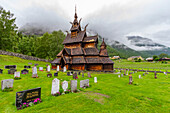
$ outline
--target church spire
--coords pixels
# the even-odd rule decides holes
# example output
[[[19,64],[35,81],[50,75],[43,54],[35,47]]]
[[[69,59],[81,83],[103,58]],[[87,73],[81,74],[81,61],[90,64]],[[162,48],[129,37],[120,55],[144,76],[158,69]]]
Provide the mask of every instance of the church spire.
[[[107,57],[108,57],[107,49],[106,48],[107,46],[105,42],[104,41],[104,37],[103,40],[100,46],[100,53],[99,51],[100,56]]]
[[[76,4],[75,7],[75,14],[74,18],[77,19],[78,18],[77,13]]]

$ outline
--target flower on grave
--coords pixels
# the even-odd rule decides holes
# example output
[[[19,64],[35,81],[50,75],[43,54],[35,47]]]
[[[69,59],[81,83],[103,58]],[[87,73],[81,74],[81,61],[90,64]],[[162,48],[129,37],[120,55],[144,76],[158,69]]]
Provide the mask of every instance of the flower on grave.
[[[56,96],[59,96],[60,94],[60,92],[58,92],[57,91]]]
[[[78,77],[75,78],[78,79]]]
[[[41,102],[41,99],[37,98],[38,99],[35,99],[33,103],[36,104]]]

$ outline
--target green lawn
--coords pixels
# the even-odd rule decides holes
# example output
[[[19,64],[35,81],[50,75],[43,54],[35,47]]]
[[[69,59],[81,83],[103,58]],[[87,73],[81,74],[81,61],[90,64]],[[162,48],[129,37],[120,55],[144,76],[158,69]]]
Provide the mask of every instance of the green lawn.
[[[11,92],[4,92],[0,91],[0,113],[7,112],[11,113],[14,112],[33,113],[37,112],[42,113],[50,112],[52,113],[57,112],[55,113],[62,112],[73,112],[77,113],[86,112],[101,112],[124,113],[151,113],[149,112],[158,113],[166,113],[170,112],[170,75],[158,74],[158,79],[154,79],[154,74],[150,73],[145,76],[142,76],[142,79],[138,79],[138,74],[144,74],[139,72],[132,75],[135,84],[131,85],[128,84],[129,80],[128,76],[125,76],[118,79],[117,74],[110,73],[106,73],[94,72],[92,74],[92,78],[88,78],[86,73],[84,79],[79,75],[78,84],[78,89],[80,80],[87,79],[87,77],[90,81],[91,88],[84,89],[80,92],[67,94],[56,97],[51,95],[51,90],[52,80],[56,77],[48,78],[46,71],[42,72],[38,71],[39,78],[31,78],[32,74],[32,70],[30,69],[30,73],[26,75],[21,75],[22,79],[18,80],[14,80],[14,90]],[[35,88],[37,87],[41,87],[41,98],[43,102],[34,106],[26,108],[22,110],[17,110],[15,106],[15,98],[16,92],[29,89]],[[0,55],[0,68],[4,70],[3,74],[0,74],[0,80],[7,79],[13,79],[14,76],[7,74],[7,69],[4,69],[4,65],[17,65],[17,71],[21,71],[23,69],[24,65],[28,65],[29,62],[36,63],[45,68],[48,63],[44,62],[30,61],[10,56]],[[72,76],[67,76],[66,73],[60,72],[57,78],[62,81],[67,80],[70,86],[70,80],[72,80]],[[94,83],[94,79],[93,77],[97,77],[99,83]],[[50,72],[53,74],[55,72],[54,70]],[[116,60],[115,65],[118,65]],[[121,64],[123,64],[122,60]],[[128,62],[124,62],[126,64]]]

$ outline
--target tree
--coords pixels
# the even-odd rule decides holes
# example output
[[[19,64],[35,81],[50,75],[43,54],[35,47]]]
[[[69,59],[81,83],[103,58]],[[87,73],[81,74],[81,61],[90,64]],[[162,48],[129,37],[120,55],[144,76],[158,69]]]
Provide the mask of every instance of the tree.
[[[158,56],[156,55],[155,56],[154,54],[153,59],[155,62],[158,58]]]
[[[15,15],[9,12],[11,11],[8,11],[4,10],[1,6],[0,8],[0,49],[5,50],[12,50],[10,51],[14,50],[12,48],[13,45],[15,45],[16,37],[15,37],[16,35],[16,31],[17,33],[16,29],[17,27],[15,23],[16,18],[12,17]]]
[[[162,53],[159,55],[159,59],[160,58],[168,57],[168,54]]]

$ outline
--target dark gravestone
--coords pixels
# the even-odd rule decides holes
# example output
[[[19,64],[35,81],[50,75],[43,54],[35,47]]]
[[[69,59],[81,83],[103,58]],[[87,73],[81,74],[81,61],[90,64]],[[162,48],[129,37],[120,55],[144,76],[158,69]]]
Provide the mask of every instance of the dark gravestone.
[[[0,68],[0,74],[4,73],[3,72],[2,68],[1,70]]]
[[[33,64],[36,66],[38,66],[38,64]]]
[[[82,73],[79,71],[78,74],[79,75]]]
[[[73,71],[71,71],[72,76],[73,75]]]
[[[57,72],[53,74],[55,75],[53,76],[58,76],[58,72]]]
[[[24,66],[24,68],[31,68],[31,66]]]
[[[46,76],[51,78],[52,76],[52,74],[46,74],[48,75]]]
[[[5,69],[16,69],[17,66],[15,65],[7,65],[6,64]]]
[[[41,99],[41,88],[34,88],[36,89],[31,89],[18,92],[16,92],[16,103],[15,104],[17,108],[20,108],[20,104],[22,106],[23,103],[27,103],[32,102],[36,99],[38,98]]]
[[[73,75],[73,79],[77,79],[77,73],[76,71]]]
[[[67,72],[67,76],[70,76],[72,74],[69,72]]]
[[[10,69],[9,71],[8,69],[8,74],[13,74],[18,70],[14,69]]]
[[[25,69],[24,68],[21,72],[21,74],[28,74],[29,72],[29,70]]]

